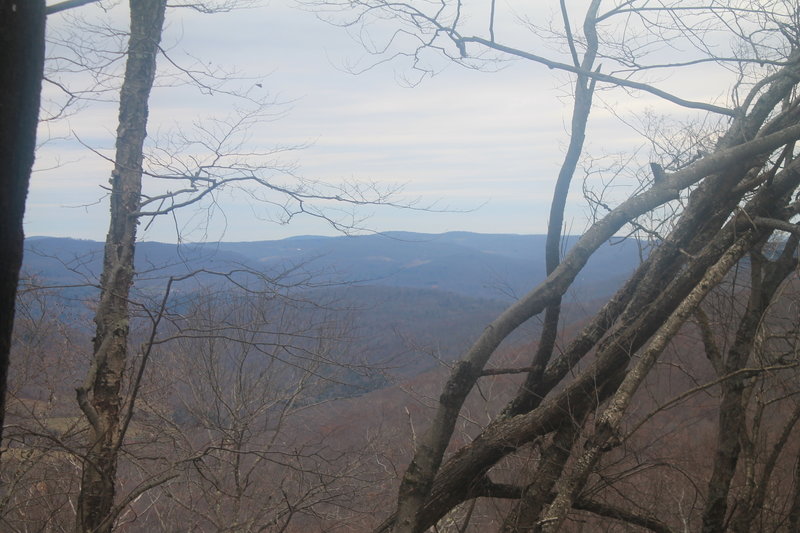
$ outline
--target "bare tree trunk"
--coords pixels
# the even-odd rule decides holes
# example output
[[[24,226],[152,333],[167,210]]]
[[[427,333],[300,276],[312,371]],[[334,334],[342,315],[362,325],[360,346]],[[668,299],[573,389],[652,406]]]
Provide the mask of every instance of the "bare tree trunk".
[[[595,434],[587,439],[582,453],[569,476],[562,477],[556,488],[557,496],[541,520],[543,532],[554,532],[559,530],[595,465],[604,451],[612,444],[617,435],[625,412],[638,388],[647,376],[660,355],[707,294],[720,283],[726,274],[747,251],[753,243],[754,235],[743,235],[707,273],[653,337],[651,342],[628,373],[608,405],[595,424]]]
[[[578,75],[575,84],[575,95],[569,145],[557,179],[551,204],[546,244],[546,272],[549,276],[558,267],[565,206],[571,183],[583,149],[595,86],[595,82],[584,75]],[[544,505],[548,503],[551,489],[559,477],[570,454],[572,446],[580,434],[580,424],[569,419],[555,434],[551,443],[543,453],[534,476],[535,481],[526,488],[519,500],[504,521],[501,532],[533,531],[535,521]],[[512,416],[529,411],[535,407],[540,398],[535,392],[552,357],[560,323],[561,297],[546,309],[542,332],[531,364],[532,370],[528,374],[516,397],[504,410],[504,416]],[[585,70],[592,70],[598,46],[595,24],[599,1],[593,1],[587,12],[583,27],[588,46],[582,61],[578,60],[571,28],[564,3],[561,4],[564,24],[573,54],[574,64]]]
[[[584,146],[588,121],[591,110],[596,82],[585,75],[577,75],[569,145],[557,179],[551,204],[545,248],[546,262],[546,272],[549,277],[560,263],[560,249],[565,207],[571,184]],[[557,336],[560,321],[561,297],[546,309],[543,327],[538,346],[531,365],[533,369],[527,376],[517,395],[504,412],[507,417],[529,411],[536,405],[537,397],[534,391],[551,359]],[[580,62],[575,51],[573,58],[575,65],[586,71],[592,70],[597,53],[598,43],[595,21],[600,2],[595,0],[588,9],[583,26],[588,48]],[[563,1],[562,3],[563,18],[571,49],[575,49],[574,40]]]
[[[582,424],[569,420],[556,431],[550,444],[542,453],[536,472],[532,477],[533,481],[526,487],[517,503],[507,515],[500,530],[501,533],[516,533],[536,531],[538,518],[545,506],[551,502],[553,488],[560,477],[571,454],[573,447],[581,433]]]
[[[105,247],[101,297],[95,317],[96,331],[92,363],[84,384],[77,389],[77,401],[90,424],[88,450],[84,461],[81,488],[78,501],[77,530],[81,532],[110,532],[112,527],[118,452],[124,436],[120,427],[121,386],[128,350],[129,317],[128,298],[134,275],[134,249],[141,189],[143,150],[148,114],[148,101],[154,79],[157,53],[163,25],[166,0],[130,0],[131,24],[126,70],[120,96],[119,126],[117,132],[115,167],[111,179],[111,220]]]
[[[563,222],[563,215],[570,184],[582,152],[595,83],[584,75],[578,75],[576,82],[576,97],[573,110],[572,129],[569,146],[557,180],[551,207],[546,246],[546,270],[549,277],[559,265],[559,247]],[[425,435],[401,483],[394,533],[417,531],[418,527],[418,514],[433,485],[433,481],[452,431],[447,425],[430,428]],[[533,385],[539,381],[552,353],[558,328],[561,298],[559,293],[546,304],[545,324],[537,351],[532,362],[534,369],[527,378],[521,389],[517,399],[505,412],[509,415],[530,410],[530,404],[535,401],[532,391]],[[484,362],[472,361],[455,368],[446,394],[440,399],[441,407],[438,414],[446,416],[458,410],[477,379],[476,366],[483,366],[486,358],[478,356]],[[573,51],[573,61],[583,69],[591,69],[597,53],[597,38],[594,19],[600,4],[599,0],[594,0],[587,12],[584,24],[584,30],[590,45],[581,63]],[[574,52],[574,46],[568,20],[564,11],[564,21],[569,33],[571,45]],[[529,318],[522,315],[520,323]],[[494,323],[486,330],[493,330]]]
[[[11,0],[0,0],[0,306],[0,407],[0,441],[4,420],[6,388],[18,276],[22,261],[24,238],[22,225],[31,170],[33,164],[44,58],[45,4],[43,0],[30,0],[23,2]]]
[[[784,426],[783,431],[770,452],[765,463],[760,477],[754,485],[744,504],[740,505],[736,510],[731,521],[731,530],[735,533],[746,533],[754,530],[753,524],[764,505],[770,480],[777,464],[779,456],[783,452],[796,425],[800,418],[800,407],[796,407],[790,418]],[[796,526],[789,530],[796,531]]]
[[[795,465],[793,474],[794,476],[792,491],[792,498],[791,505],[788,516],[789,520],[789,531],[797,531],[800,526],[800,454],[795,460]]]
[[[723,381],[714,464],[708,487],[708,494],[703,516],[703,531],[709,533],[724,530],[725,526],[730,488],[739,460],[742,439],[746,433],[747,396],[746,391],[747,381],[742,375]],[[729,351],[723,364],[722,375],[732,375],[744,368],[750,359],[754,343],[763,320],[763,316],[782,283],[796,268],[795,254],[797,247],[797,237],[792,237],[786,246],[779,261],[762,266],[762,261],[755,255],[752,261],[751,285],[748,304],[738,326],[734,343]],[[738,512],[747,514],[743,507]],[[751,509],[754,514],[759,509]],[[740,520],[746,519],[740,514]]]

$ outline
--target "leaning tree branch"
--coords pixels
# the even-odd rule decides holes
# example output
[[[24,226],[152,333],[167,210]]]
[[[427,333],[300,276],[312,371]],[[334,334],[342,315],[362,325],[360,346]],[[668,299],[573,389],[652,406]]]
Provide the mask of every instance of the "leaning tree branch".
[[[646,92],[686,108],[703,110],[722,115],[734,117],[738,115],[736,110],[701,102],[693,101],[682,98],[648,84],[613,76],[552,60],[542,56],[504,45],[476,36],[459,38],[459,42],[480,44],[488,48],[521,58],[533,61],[553,69],[561,70],[588,77],[598,81]]]
[[[578,499],[573,506],[576,509],[589,512],[596,515],[610,518],[648,529],[656,533],[675,533],[669,526],[656,518],[639,514],[623,508],[588,499]]]
[[[64,11],[70,9],[78,7],[92,3],[98,2],[100,0],[66,0],[46,7],[46,14],[49,15]]]

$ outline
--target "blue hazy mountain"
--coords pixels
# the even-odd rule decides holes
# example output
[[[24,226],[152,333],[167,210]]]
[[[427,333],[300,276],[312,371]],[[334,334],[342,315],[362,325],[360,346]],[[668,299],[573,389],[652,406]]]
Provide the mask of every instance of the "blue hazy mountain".
[[[387,369],[397,375],[413,375],[461,355],[483,330],[514,298],[528,291],[544,278],[544,235],[481,234],[461,232],[430,234],[394,232],[380,235],[325,237],[305,236],[273,241],[212,243],[203,245],[142,242],[136,246],[137,274],[135,300],[158,305],[168,277],[203,272],[172,287],[173,306],[190,305],[201,285],[218,283],[223,291],[225,286],[213,272],[243,270],[263,272],[269,279],[280,279],[299,299],[322,303],[323,307],[343,310],[342,318],[351,324],[346,352],[370,367]],[[91,301],[96,298],[102,264],[103,242],[62,238],[39,237],[27,239],[22,278],[32,278],[35,285],[57,287],[68,314],[64,317],[90,337],[92,332]],[[601,246],[565,298],[561,313],[566,324],[581,320],[594,310],[602,298],[612,294],[640,261],[640,244],[632,239]],[[352,395],[384,385],[382,371],[369,376],[345,376],[348,385],[319,392],[323,396]],[[530,342],[538,336],[539,320],[535,318],[517,331],[509,342],[516,344]],[[576,242],[576,237],[565,238],[565,249]]]
[[[288,282],[293,277],[365,285],[440,290],[475,298],[507,300],[525,293],[545,277],[543,235],[484,234],[462,232],[432,234],[391,232],[375,235],[324,237],[304,236],[272,241],[226,242],[200,245],[145,242],[137,243],[137,269],[140,283],[200,270],[223,271],[241,267],[262,271],[272,276],[284,275]],[[56,283],[96,281],[102,265],[102,242],[61,238],[37,237],[26,240],[25,273]],[[593,299],[608,295],[624,280],[640,260],[640,246],[636,240],[622,240],[602,246],[580,275],[572,291],[582,299]],[[566,237],[562,249],[568,249],[578,238]]]

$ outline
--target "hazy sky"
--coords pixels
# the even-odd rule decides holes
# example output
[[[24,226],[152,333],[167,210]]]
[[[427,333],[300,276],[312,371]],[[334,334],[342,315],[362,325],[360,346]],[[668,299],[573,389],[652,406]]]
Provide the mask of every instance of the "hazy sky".
[[[205,16],[185,10],[169,10],[163,45],[186,66],[196,58],[211,68],[235,69],[244,78],[235,85],[288,103],[275,109],[282,115],[249,131],[247,142],[255,151],[290,145],[304,148],[281,155],[281,163],[295,165],[294,173],[306,179],[328,182],[375,182],[389,188],[402,184],[404,190],[394,197],[399,204],[418,199],[418,206],[433,206],[433,212],[374,207],[360,212],[370,230],[405,230],[437,233],[454,230],[507,233],[544,233],[551,189],[568,140],[565,126],[570,119],[569,76],[528,62],[512,62],[495,72],[479,72],[440,60],[437,75],[410,89],[401,78],[413,74],[402,61],[383,64],[356,76],[344,67],[375,62],[348,32],[319,20],[314,14],[276,0],[263,7]],[[26,235],[49,235],[104,240],[108,209],[102,186],[107,185],[112,164],[101,156],[112,157],[117,104],[93,101],[67,119],[44,125],[40,138],[51,138],[40,150],[31,185],[26,218]],[[287,225],[272,223],[263,205],[244,194],[223,194],[206,231],[206,211],[188,210],[176,220],[166,216],[141,231],[143,239],[175,242],[178,230],[185,239],[263,240],[302,234],[334,234],[332,228],[317,220],[300,216]],[[166,138],[176,127],[188,132],[193,122],[208,116],[226,117],[243,104],[218,93],[207,95],[188,87],[177,87],[166,77],[153,92],[149,133],[152,141]],[[603,103],[628,120],[645,109],[667,110],[671,107],[651,97],[603,94],[591,119],[588,150],[599,155],[646,148],[633,130],[622,126]],[[104,20],[125,26],[125,9],[123,4],[107,12],[94,5],[75,12],[92,24]],[[577,232],[584,227],[588,213],[580,200],[581,176],[574,184],[568,224]],[[48,21],[52,32],[66,27],[69,16],[55,15]],[[721,93],[705,80],[703,87],[712,97]],[[625,97],[625,108],[615,108],[616,99]],[[100,156],[74,141],[76,135]],[[58,93],[52,86],[45,85],[45,95]]]

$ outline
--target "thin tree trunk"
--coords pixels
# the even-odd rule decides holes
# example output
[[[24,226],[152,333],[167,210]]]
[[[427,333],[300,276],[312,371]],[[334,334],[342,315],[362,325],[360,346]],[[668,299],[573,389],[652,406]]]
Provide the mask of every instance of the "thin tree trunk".
[[[576,80],[569,146],[561,166],[552,197],[545,248],[546,274],[550,276],[560,263],[560,250],[565,208],[571,184],[584,146],[588,121],[591,110],[595,87],[595,82],[584,75],[579,75]],[[516,397],[504,411],[504,416],[511,416],[530,411],[539,399],[534,393],[552,356],[558,333],[558,326],[560,322],[561,296],[545,310],[543,327],[538,346],[531,365],[533,370],[529,372]],[[574,62],[584,70],[592,70],[597,53],[598,43],[595,25],[595,19],[600,2],[594,1],[588,11],[584,23],[584,33],[587,39],[588,48],[580,65],[575,54]],[[564,21],[571,44],[574,42],[565,10],[565,5],[562,0]]]
[[[737,509],[731,521],[731,530],[735,533],[746,533],[754,530],[753,523],[763,508],[772,474],[777,464],[779,456],[783,452],[796,425],[800,418],[800,407],[797,407],[785,425],[781,435],[770,452],[764,466],[760,477],[756,483],[746,503]],[[790,530],[796,531],[796,528]]]
[[[722,398],[719,410],[719,421],[717,433],[717,443],[712,471],[708,486],[708,494],[703,516],[703,532],[712,533],[724,530],[728,508],[728,498],[732,481],[738,466],[741,449],[741,438],[745,431],[747,409],[746,380],[740,376],[722,382]],[[797,244],[796,237],[792,237],[778,262],[764,266],[757,260],[752,260],[751,291],[746,310],[739,323],[734,343],[727,355],[723,365],[723,375],[731,375],[745,367],[750,358],[755,340],[765,312],[785,278],[796,269],[795,251]]]
[[[793,473],[794,477],[792,491],[792,499],[791,506],[789,510],[789,531],[797,531],[800,526],[800,454],[795,460],[795,464]]]
[[[24,240],[23,219],[30,175],[34,159],[44,56],[45,0],[0,0],[0,306],[0,414],[0,441],[4,422],[6,390],[18,278],[22,261]]]
[[[505,518],[499,533],[519,533],[536,531],[538,519],[542,511],[551,501],[553,488],[560,477],[571,454],[573,447],[580,435],[583,424],[568,420],[556,431],[550,444],[542,453],[537,469],[532,477],[533,481],[524,490],[519,500]]]
[[[77,530],[84,533],[110,533],[113,520],[111,513],[114,503],[118,453],[123,437],[120,428],[121,385],[127,358],[130,315],[128,305],[128,298],[134,275],[134,249],[141,189],[143,150],[148,114],[148,102],[155,74],[156,58],[163,25],[166,0],[130,0],[131,27],[125,75],[120,95],[119,123],[117,133],[115,167],[112,173],[111,218],[105,247],[103,270],[101,281],[102,293],[95,317],[96,329],[93,358],[89,372],[83,385],[77,389],[78,402],[90,424],[88,450],[84,461],[81,488],[78,501]]]

